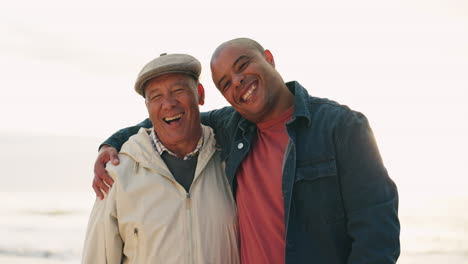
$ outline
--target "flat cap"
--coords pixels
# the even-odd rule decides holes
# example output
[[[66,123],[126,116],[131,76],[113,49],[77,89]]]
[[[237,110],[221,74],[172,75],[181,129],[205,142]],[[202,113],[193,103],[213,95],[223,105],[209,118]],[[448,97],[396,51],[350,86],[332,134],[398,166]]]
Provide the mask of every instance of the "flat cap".
[[[144,97],[144,89],[146,84],[149,80],[153,78],[164,74],[173,73],[184,73],[189,75],[198,80],[201,72],[201,65],[199,61],[191,55],[185,54],[169,54],[163,53],[158,57],[154,59],[145,65],[138,75],[135,85],[135,91]]]

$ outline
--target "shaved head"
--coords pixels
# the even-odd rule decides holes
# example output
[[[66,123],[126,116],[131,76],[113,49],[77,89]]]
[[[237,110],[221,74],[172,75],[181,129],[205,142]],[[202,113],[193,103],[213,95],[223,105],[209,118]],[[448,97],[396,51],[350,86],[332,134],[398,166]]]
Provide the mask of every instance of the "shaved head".
[[[237,38],[225,42],[218,46],[214,52],[211,58],[211,64],[215,60],[222,50],[227,47],[230,46],[245,47],[243,48],[255,50],[263,54],[265,50],[257,41],[247,38]]]
[[[237,38],[223,43],[216,49],[212,56],[210,64],[213,82],[221,93],[236,111],[245,118],[254,123],[259,123],[270,120],[278,116],[293,105],[293,95],[285,84],[280,74],[276,71],[273,55],[270,51],[265,49],[257,41],[247,38]]]

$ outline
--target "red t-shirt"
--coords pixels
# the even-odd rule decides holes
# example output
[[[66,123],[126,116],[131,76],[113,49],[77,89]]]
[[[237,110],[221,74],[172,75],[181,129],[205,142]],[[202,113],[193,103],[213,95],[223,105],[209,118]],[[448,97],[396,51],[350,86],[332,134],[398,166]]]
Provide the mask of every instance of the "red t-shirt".
[[[282,169],[284,154],[288,141],[288,136],[285,124],[292,118],[293,106],[277,118],[257,125],[257,134],[253,141],[252,147],[237,172],[237,180],[238,186],[236,194],[239,218],[241,245],[241,264],[265,264],[284,263],[285,253],[285,239],[284,206],[282,192]]]

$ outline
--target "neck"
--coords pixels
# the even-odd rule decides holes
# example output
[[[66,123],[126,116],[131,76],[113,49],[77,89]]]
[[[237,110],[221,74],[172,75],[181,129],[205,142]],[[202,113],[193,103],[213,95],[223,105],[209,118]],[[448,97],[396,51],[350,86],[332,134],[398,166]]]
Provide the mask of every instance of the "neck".
[[[250,120],[251,122],[256,123],[261,123],[269,121],[279,117],[280,116],[291,107],[294,105],[294,96],[287,86],[283,83],[283,87],[281,88],[281,92],[277,94],[276,98],[272,99],[276,102],[275,103],[269,107],[268,112],[264,117],[264,118],[257,120]]]
[[[277,98],[278,102],[275,106],[275,109],[277,109],[277,111],[275,111],[275,117],[279,116],[280,115],[294,105],[294,96],[293,94],[286,85],[286,84],[283,83],[284,88],[283,86],[282,92],[283,91]]]

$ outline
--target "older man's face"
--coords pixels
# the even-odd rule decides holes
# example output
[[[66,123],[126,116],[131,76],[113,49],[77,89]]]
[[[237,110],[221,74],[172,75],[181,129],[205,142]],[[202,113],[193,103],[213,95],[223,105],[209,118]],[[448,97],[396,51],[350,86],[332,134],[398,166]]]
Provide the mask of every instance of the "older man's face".
[[[183,74],[166,74],[152,79],[147,83],[145,91],[146,103],[149,115],[158,137],[166,147],[175,144],[179,144],[185,141],[198,140],[200,136],[200,115],[198,105],[200,101],[195,91],[197,90],[197,83],[187,75]]]

